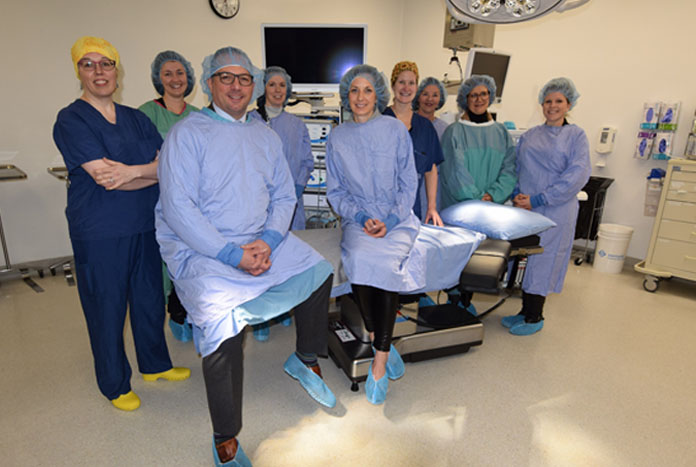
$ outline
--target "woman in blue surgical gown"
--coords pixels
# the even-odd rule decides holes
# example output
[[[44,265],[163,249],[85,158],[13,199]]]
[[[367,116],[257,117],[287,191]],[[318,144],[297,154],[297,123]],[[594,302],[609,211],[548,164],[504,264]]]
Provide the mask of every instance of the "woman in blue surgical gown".
[[[389,380],[403,376],[404,368],[401,358],[391,343],[391,339],[398,302],[398,292],[415,290],[424,286],[424,271],[413,272],[404,266],[410,255],[415,254],[413,248],[420,224],[412,209],[416,194],[417,180],[411,139],[405,126],[399,120],[379,114],[386,106],[389,96],[386,79],[371,65],[359,65],[350,69],[341,79],[339,90],[342,105],[352,113],[352,120],[339,126],[331,132],[327,145],[327,195],[332,208],[342,217],[342,262],[367,329],[371,333],[375,355],[369,370],[365,388],[368,401],[378,405],[385,400]]]
[[[513,201],[516,206],[535,211],[553,220],[558,225],[540,234],[540,242],[544,249],[542,254],[530,256],[522,286],[523,292],[523,306],[519,314],[502,318],[502,323],[514,335],[527,335],[535,333],[542,329],[544,321],[542,312],[546,296],[550,293],[561,293],[570,257],[578,209],[577,194],[587,182],[591,173],[588,142],[585,132],[577,126],[566,121],[566,114],[575,104],[579,96],[571,80],[564,78],[557,78],[548,82],[541,90],[539,99],[546,122],[531,129],[521,136],[517,149],[517,165],[519,180]]]
[[[266,69],[264,75],[265,92],[257,101],[257,109],[250,113],[251,117],[264,121],[279,135],[283,144],[283,151],[291,172],[298,202],[291,225],[290,230],[304,230],[306,222],[302,194],[313,170],[314,164],[309,133],[305,124],[301,119],[285,111],[284,107],[292,93],[292,85],[291,78],[282,67],[272,66]]]
[[[457,102],[462,114],[461,118],[445,130],[442,139],[444,161],[440,167],[441,204],[443,209],[462,201],[471,200],[479,200],[503,203],[510,197],[516,183],[514,143],[503,125],[493,120],[487,109],[495,95],[496,86],[492,77],[485,75],[474,75],[462,83],[458,92]]]

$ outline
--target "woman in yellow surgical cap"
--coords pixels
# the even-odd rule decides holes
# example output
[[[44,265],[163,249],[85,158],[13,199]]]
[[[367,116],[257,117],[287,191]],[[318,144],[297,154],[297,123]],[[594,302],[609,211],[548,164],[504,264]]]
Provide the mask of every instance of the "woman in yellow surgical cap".
[[[71,50],[72,61],[83,91],[80,97],[59,112],[53,131],[54,140],[62,155],[69,173],[69,185],[66,213],[74,256],[79,295],[86,321],[93,355],[97,381],[100,390],[116,408],[129,411],[139,407],[140,400],[130,387],[131,369],[125,354],[123,336],[126,313],[130,309],[130,319],[139,369],[146,381],[187,379],[191,373],[189,369],[172,367],[163,331],[164,305],[160,255],[154,232],[154,208],[159,192],[157,182],[157,155],[162,139],[155,127],[145,115],[137,110],[113,102],[113,95],[117,88],[119,57],[117,50],[104,39],[86,36],[77,40]]]

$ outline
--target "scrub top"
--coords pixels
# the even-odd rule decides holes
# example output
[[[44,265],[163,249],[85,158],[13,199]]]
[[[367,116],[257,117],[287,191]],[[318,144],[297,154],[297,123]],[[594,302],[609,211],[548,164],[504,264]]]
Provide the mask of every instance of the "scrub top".
[[[517,165],[519,176],[519,192],[533,196],[540,195],[543,204],[532,209],[552,220],[558,225],[539,234],[543,253],[529,256],[522,287],[525,292],[545,296],[550,292],[561,293],[570,257],[579,207],[577,194],[589,180],[591,169],[588,140],[584,130],[573,124],[559,127],[542,125],[532,128],[521,136],[517,149]]]
[[[192,112],[201,110],[192,105],[186,104],[183,110],[179,115],[167,109],[163,104],[159,102],[159,98],[154,100],[149,101],[140,106],[139,110],[146,114],[156,127],[163,139],[171,127],[176,123],[188,115]]]
[[[296,190],[298,205],[292,221],[291,230],[304,230],[306,223],[302,194],[314,168],[314,158],[312,154],[311,145],[308,129],[302,120],[296,116],[284,111],[275,117],[266,122],[258,111],[254,110],[248,115],[265,123],[278,134],[283,145],[283,151],[291,173]]]
[[[113,190],[109,191],[98,185],[82,167],[84,163],[103,157],[129,165],[147,164],[154,160],[162,143],[162,139],[156,128],[144,114],[136,109],[115,103],[116,123],[112,124],[104,118],[98,110],[82,99],[78,99],[59,112],[53,131],[54,140],[65,161],[70,180],[66,213],[71,238],[77,240],[103,239],[126,236],[154,230],[153,210],[159,195],[158,184],[134,191]]]
[[[413,207],[415,215],[423,221],[427,212],[427,199],[424,186],[424,174],[432,169],[433,165],[438,165],[442,163],[444,159],[442,150],[438,136],[432,123],[426,118],[413,112],[409,134],[412,138],[415,166],[418,176],[418,181],[416,197]],[[397,118],[390,106],[382,114],[395,118]]]
[[[160,181],[161,196],[156,208],[156,232],[162,256],[168,267],[179,297],[194,327],[194,340],[203,356],[210,354],[226,339],[240,333],[246,324],[257,324],[286,312],[307,298],[331,273],[330,266],[318,272],[315,268],[327,264],[319,254],[288,231],[296,202],[295,190],[278,135],[260,121],[249,118],[244,122],[233,122],[225,120],[206,107],[200,112],[194,113],[171,129],[162,148],[158,173]],[[268,232],[273,232],[282,240],[272,249],[270,269],[257,277],[215,259],[229,243],[239,246],[252,242]],[[312,269],[316,272],[303,279],[307,293],[284,301],[285,307],[263,307],[259,310],[243,306],[269,291],[295,293],[297,287],[276,289],[280,285]]]
[[[504,203],[510,196],[517,181],[515,162],[515,146],[504,125],[493,120],[480,124],[461,119],[449,126],[443,135],[442,145],[445,160],[440,167],[439,178],[441,190],[442,209],[462,201],[471,200],[479,200],[488,192],[495,203]]]
[[[426,285],[425,257],[414,246],[421,224],[412,211],[418,181],[416,172],[411,139],[404,125],[393,117],[377,116],[364,123],[346,122],[333,129],[327,141],[327,197],[333,209],[340,215],[343,232],[341,243],[342,264],[349,281],[353,284],[373,286],[387,291],[404,292],[420,289]],[[363,230],[365,216],[378,219],[390,226],[384,238],[371,238]]]

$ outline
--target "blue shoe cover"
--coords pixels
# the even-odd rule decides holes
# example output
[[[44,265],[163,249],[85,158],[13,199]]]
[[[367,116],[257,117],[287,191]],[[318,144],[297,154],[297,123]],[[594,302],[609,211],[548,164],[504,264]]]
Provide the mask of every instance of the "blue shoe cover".
[[[477,315],[477,311],[473,303],[470,302],[469,306],[465,308],[460,304],[459,306],[463,308],[473,316],[476,317]]]
[[[280,323],[284,326],[288,327],[292,325],[292,318],[289,312],[280,317]]]
[[[186,322],[182,324],[177,323],[170,319],[169,320],[169,326],[172,333],[174,337],[178,340],[182,342],[188,342],[192,340],[193,336],[192,328],[190,324]]]
[[[384,403],[388,389],[388,378],[386,373],[380,380],[375,381],[372,371],[372,364],[370,364],[367,381],[366,382],[365,388],[367,400],[372,404],[377,405]]]
[[[253,336],[256,340],[260,342],[264,342],[268,340],[270,332],[268,323],[262,323],[252,327]]]
[[[386,374],[390,380],[395,380],[401,378],[405,372],[405,368],[403,360],[398,352],[392,344],[389,352],[388,359],[386,365]]]
[[[432,299],[432,298],[426,295],[426,296],[419,299],[418,307],[424,307],[435,306],[436,304]]]
[[[539,322],[533,323],[522,322],[511,327],[509,331],[512,335],[524,336],[533,334],[539,331],[543,328],[544,320],[540,320]]]
[[[524,315],[516,314],[518,315],[513,315],[502,317],[501,322],[502,326],[507,327],[505,328],[510,328],[524,321]]]
[[[317,375],[299,360],[294,352],[287,360],[284,365],[284,371],[293,378],[297,380],[300,384],[314,400],[327,407],[332,408],[336,405],[336,399],[333,393],[324,382],[322,378]]]
[[[234,467],[252,467],[251,462],[244,452],[240,443],[238,446],[237,451],[234,458],[230,461],[222,463],[218,455],[215,443],[214,437],[212,447],[214,457],[215,465],[217,467],[229,466]]]

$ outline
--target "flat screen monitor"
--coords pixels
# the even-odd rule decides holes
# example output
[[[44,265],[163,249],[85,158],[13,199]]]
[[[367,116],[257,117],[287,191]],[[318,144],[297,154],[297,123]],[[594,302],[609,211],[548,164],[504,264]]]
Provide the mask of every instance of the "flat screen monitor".
[[[343,74],[354,65],[366,63],[367,25],[285,24],[262,24],[262,36],[263,66],[282,66],[291,76],[294,93],[338,93],[338,84]]]
[[[501,101],[511,56],[492,49],[476,48],[469,49],[464,79],[468,79],[471,75],[480,74],[490,75],[495,81],[497,89],[495,99],[490,101],[492,103]]]

